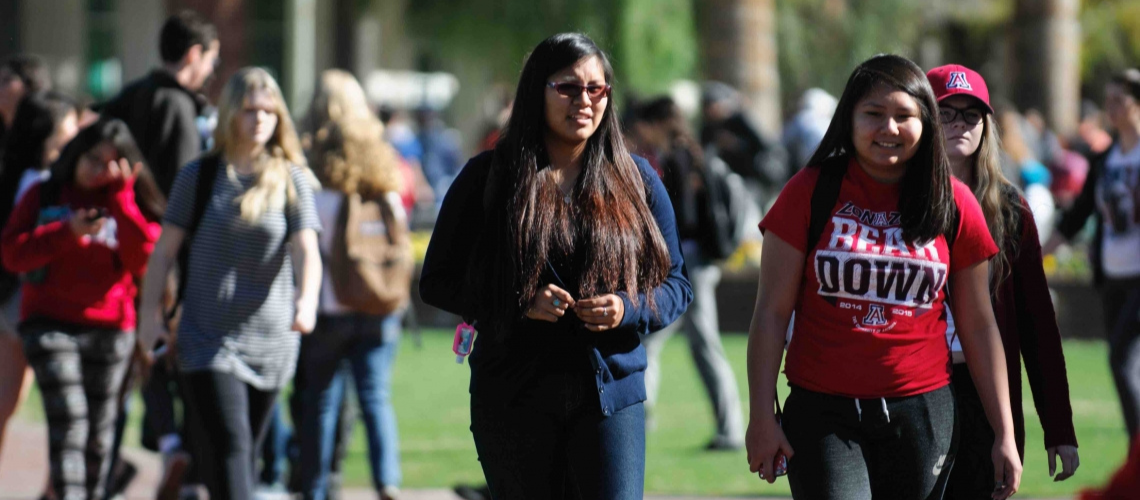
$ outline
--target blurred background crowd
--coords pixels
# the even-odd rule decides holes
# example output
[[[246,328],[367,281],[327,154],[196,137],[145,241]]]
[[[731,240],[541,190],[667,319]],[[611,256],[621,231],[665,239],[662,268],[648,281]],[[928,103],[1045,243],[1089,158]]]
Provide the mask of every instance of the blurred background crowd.
[[[2,0],[0,10],[0,138],[16,128],[22,98],[52,89],[60,133],[73,135],[133,83],[166,64],[156,42],[165,19],[175,12],[192,9],[216,27],[218,47],[196,87],[196,130],[206,149],[217,120],[217,104],[223,83],[240,68],[259,65],[275,78],[301,129],[317,129],[303,122],[327,70],[342,69],[359,82],[368,112],[384,125],[375,129],[397,154],[415,256],[421,261],[444,193],[469,157],[493,146],[511,111],[513,86],[526,50],[553,32],[583,30],[614,55],[614,98],[634,151],[653,162],[675,161],[678,149],[704,159],[696,163],[723,165],[726,190],[744,190],[753,204],[734,211],[733,232],[725,241],[702,244],[708,259],[689,262],[690,273],[703,266],[725,270],[708,281],[714,318],[709,335],[745,332],[754,295],[761,239],[755,225],[789,178],[805,165],[827,129],[845,79],[855,64],[880,51],[905,54],[924,68],[953,62],[979,69],[988,82],[1001,131],[1004,173],[1026,193],[1043,242],[1050,238],[1059,213],[1071,205],[1082,190],[1092,160],[1113,145],[1113,131],[1104,114],[1104,85],[1113,72],[1140,64],[1140,3],[1124,0],[885,0],[873,2],[846,0],[266,0]],[[1102,339],[1084,243],[1079,239],[1044,259],[1058,307],[1062,332],[1068,338]],[[740,450],[739,389],[730,381],[744,350],[739,339],[692,351],[714,406],[716,435],[702,447]],[[260,482],[285,487],[289,443],[289,419],[276,412]],[[423,344],[434,345],[433,329],[455,325],[455,318],[420,304],[414,294],[404,325],[425,330]],[[699,221],[679,221],[683,237],[699,238]],[[659,383],[650,369],[651,401]],[[711,327],[695,324],[690,339]],[[651,405],[650,426],[660,425]],[[466,382],[447,382],[465,391]]]

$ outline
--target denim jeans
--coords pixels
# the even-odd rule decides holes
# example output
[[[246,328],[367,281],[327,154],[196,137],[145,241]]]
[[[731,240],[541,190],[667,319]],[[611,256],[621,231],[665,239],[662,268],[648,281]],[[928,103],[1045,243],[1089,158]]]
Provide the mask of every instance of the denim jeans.
[[[274,486],[283,484],[283,479],[287,468],[290,462],[289,457],[289,450],[290,444],[293,439],[293,429],[284,419],[282,407],[283,400],[279,400],[275,405],[260,449],[261,467],[258,478],[258,484],[266,486]]]
[[[497,500],[544,499],[581,499],[638,500],[643,498],[645,460],[644,403],[638,403],[618,411],[607,417],[601,413],[592,376],[588,374],[550,374],[537,381],[517,400],[509,404],[496,403],[473,396],[471,403],[471,428],[479,458],[493,498]]]
[[[941,499],[954,461],[956,428],[956,406],[951,386],[908,397],[869,399],[855,399],[814,392],[794,386],[786,401],[783,422],[784,433],[795,453],[788,463],[788,477],[793,497],[816,499],[849,499],[886,498],[900,500]]]
[[[343,360],[348,360],[364,419],[369,446],[369,457],[373,482],[377,490],[387,486],[398,487],[401,480],[396,416],[391,401],[391,372],[397,350],[400,321],[399,313],[384,317],[351,314],[332,316],[320,315],[314,333],[303,338],[300,357],[305,375],[301,430],[301,489],[306,499],[324,500],[326,494],[330,465],[333,453],[338,412],[345,390],[346,372],[339,369]]]

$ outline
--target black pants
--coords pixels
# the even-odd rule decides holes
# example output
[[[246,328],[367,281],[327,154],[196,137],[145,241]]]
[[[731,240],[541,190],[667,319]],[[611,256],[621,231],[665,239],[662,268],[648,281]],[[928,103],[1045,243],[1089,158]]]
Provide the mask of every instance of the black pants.
[[[164,436],[175,434],[180,437],[182,451],[190,453],[192,457],[189,469],[185,472],[183,484],[199,484],[198,460],[193,457],[195,450],[193,444],[203,433],[189,406],[185,401],[185,382],[182,374],[176,365],[170,365],[161,359],[152,367],[148,378],[140,388],[145,410],[142,423],[141,436],[142,445],[151,451],[160,452],[159,443]],[[181,406],[181,418],[176,410]]]
[[[879,498],[901,500],[940,499],[954,461],[955,407],[953,392],[949,386],[911,397],[859,400],[819,393],[793,386],[785,405],[782,427],[796,455],[789,461],[788,477],[793,497],[805,499],[858,499]]]
[[[994,487],[994,474],[992,452],[995,436],[987,418],[979,395],[965,363],[954,364],[952,379],[957,405],[958,426],[957,449],[953,468],[948,481],[944,498],[954,500],[971,500],[991,497]],[[1021,458],[1024,463],[1023,452]],[[1022,435],[1021,442],[1025,441]]]
[[[1106,279],[1102,292],[1105,311],[1106,330],[1109,343],[1109,361],[1131,442],[1135,440],[1140,432],[1140,278],[1124,280]]]
[[[191,405],[203,433],[203,439],[195,439],[193,456],[199,463],[198,473],[209,492],[211,500],[249,500],[252,496],[255,484],[255,462],[278,391],[263,391],[255,388],[228,373],[206,371],[183,374],[186,385],[186,402]]]
[[[20,330],[29,364],[34,370],[43,401],[49,432],[50,482],[59,500],[102,500],[108,473],[120,392],[134,342],[134,332],[68,326],[41,321],[31,326],[21,325]]]

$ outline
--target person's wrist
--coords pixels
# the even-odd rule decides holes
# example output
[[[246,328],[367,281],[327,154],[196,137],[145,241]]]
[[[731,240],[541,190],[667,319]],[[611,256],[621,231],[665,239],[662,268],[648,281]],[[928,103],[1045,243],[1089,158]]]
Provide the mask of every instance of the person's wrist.
[[[770,421],[774,423],[776,421],[776,417],[774,409],[769,402],[768,405],[760,407],[750,407],[750,419],[759,422]]]

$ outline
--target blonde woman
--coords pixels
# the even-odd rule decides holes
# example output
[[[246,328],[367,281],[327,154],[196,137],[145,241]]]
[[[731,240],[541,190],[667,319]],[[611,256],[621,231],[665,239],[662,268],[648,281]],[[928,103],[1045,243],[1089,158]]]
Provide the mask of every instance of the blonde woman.
[[[186,397],[209,439],[200,440],[194,454],[212,500],[244,500],[251,497],[254,484],[254,451],[268,421],[276,396],[293,375],[299,344],[297,332],[308,333],[314,327],[321,274],[317,236],[319,225],[313,199],[315,179],[306,167],[298,139],[278,85],[264,69],[246,67],[231,78],[222,91],[214,150],[183,168],[175,180],[161,232],[143,287],[140,338],[147,353],[165,333],[160,322],[160,301],[166,278],[183,243],[189,245],[188,265],[184,271],[183,309],[176,339],[177,358],[186,382]],[[198,205],[198,186],[212,190],[204,204]],[[197,180],[202,171],[213,172],[213,179]]]
[[[995,316],[1004,347],[1015,436],[1019,456],[1024,457],[1024,418],[1021,401],[1021,357],[1024,363],[1045,436],[1044,445],[1049,455],[1050,476],[1054,475],[1056,457],[1061,458],[1062,470],[1056,480],[1065,480],[1074,473],[1079,464],[1064,358],[1058,328],[1041,261],[1041,250],[1033,215],[1026,201],[1001,171],[1000,156],[1002,147],[986,84],[979,73],[959,65],[947,65],[930,70],[927,75],[939,103],[943,134],[953,175],[970,187],[981,206],[990,233],[1000,251],[991,261],[990,287]],[[947,331],[954,363],[952,377],[958,405],[959,429],[959,449],[945,494],[948,499],[985,497],[992,493],[995,477],[989,456],[994,437],[952,325]]]
[[[394,499],[401,479],[396,418],[390,399],[391,372],[396,353],[400,328],[401,310],[382,316],[369,314],[339,301],[332,278],[327,267],[324,274],[316,333],[302,340],[298,386],[302,388],[302,414],[300,423],[301,469],[301,491],[306,499],[324,500],[327,492],[339,410],[344,397],[346,372],[339,369],[343,362],[348,361],[364,418],[373,483],[382,500]],[[386,203],[391,209],[392,219],[398,227],[385,227],[390,234],[407,234],[407,220],[399,194],[402,182],[396,151],[382,140],[383,125],[368,109],[361,87],[350,74],[337,70],[324,72],[309,117],[328,120],[323,123],[309,122],[319,128],[307,135],[313,169],[324,189],[315,194],[316,208],[322,226],[328,229],[320,235],[320,249],[325,256],[334,255],[335,238],[341,230],[337,225],[348,196],[359,195],[362,199]],[[376,225],[365,220],[360,226]]]

